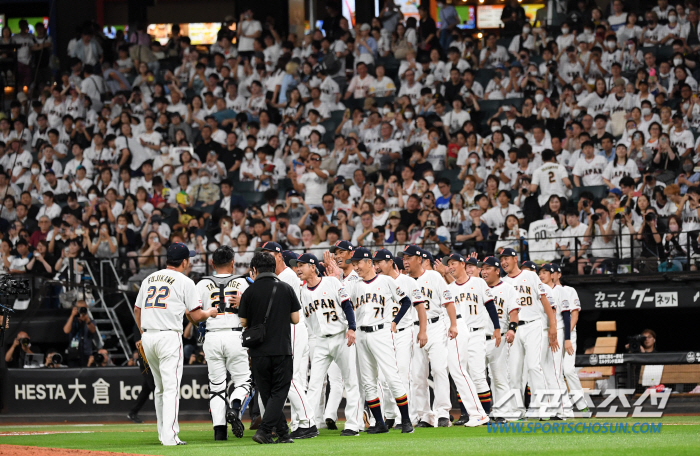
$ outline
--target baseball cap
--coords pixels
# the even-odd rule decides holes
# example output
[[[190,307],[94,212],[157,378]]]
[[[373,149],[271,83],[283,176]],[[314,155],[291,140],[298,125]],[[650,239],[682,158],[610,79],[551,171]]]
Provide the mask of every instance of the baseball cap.
[[[361,25],[360,30],[363,31],[367,31],[371,30],[371,28],[370,24],[365,23]]]
[[[256,248],[256,252],[265,251],[281,253],[283,252],[283,250],[279,243],[274,242],[266,242],[260,247]]]
[[[537,271],[537,266],[534,262],[530,261],[523,261],[521,265],[522,268],[527,268]]]
[[[295,252],[286,250],[282,252],[282,253],[285,264],[289,267],[290,265],[290,261],[294,259],[295,261],[298,257],[298,256]]]
[[[405,256],[417,256],[421,257],[423,256],[423,252],[418,246],[414,245],[407,245],[402,252],[398,252],[396,256],[400,257],[401,258]]]
[[[500,258],[504,257],[505,256],[513,257],[517,257],[517,253],[511,248],[506,248],[497,256]]]
[[[396,258],[396,256],[393,260],[396,266],[400,271],[405,269],[403,262],[404,261],[400,258]]]
[[[289,262],[291,267],[297,266],[297,264],[301,263],[317,265],[319,264],[319,263],[318,259],[312,254],[306,253],[300,256],[296,259],[290,259]]]
[[[554,272],[561,273],[562,273],[562,270],[560,265],[556,263],[551,263],[551,265],[554,269]]]
[[[397,211],[391,211],[389,214],[389,219],[396,218],[401,218],[400,213]]]
[[[183,243],[173,243],[168,247],[167,252],[167,261],[177,261],[187,259],[196,256],[196,251],[191,250]]]
[[[330,253],[334,253],[338,250],[349,251],[352,251],[351,252],[355,250],[354,246],[348,241],[343,240],[339,240],[334,245],[329,248]]]
[[[371,253],[368,249],[361,247],[359,247],[353,251],[353,255],[350,259],[346,260],[346,264],[350,264],[354,261],[357,261],[367,259],[372,259],[372,257]]]
[[[550,263],[545,263],[547,264],[542,265],[541,270],[543,270],[547,271],[551,273],[556,272],[556,269],[554,265]]]
[[[480,261],[479,266],[486,266],[484,265],[500,268],[501,266],[500,261],[496,258],[491,256],[486,258],[481,262]]]
[[[625,82],[624,79],[620,78],[619,78],[614,81],[614,86],[625,86]]]
[[[614,195],[620,196],[622,195],[622,191],[618,188],[613,188],[609,190],[609,193],[616,194]]]
[[[453,253],[448,256],[443,257],[442,260],[442,264],[446,266],[447,266],[449,261],[451,260],[458,261],[466,265],[466,261],[465,257],[460,254],[456,253]]]
[[[467,258],[466,259],[466,263],[469,264],[477,266],[479,266],[480,263],[477,258],[471,257]]]
[[[425,250],[421,249],[422,254],[422,258],[425,259],[429,260],[431,265],[433,264],[434,260],[434,259],[433,255],[429,252]]]
[[[51,168],[47,169],[44,173],[45,175],[48,174],[54,174],[55,176],[55,171],[52,169]]]
[[[336,176],[336,177],[334,180],[334,184],[345,184],[346,182],[346,180],[344,176]]]
[[[386,249],[380,249],[376,251],[375,250],[373,257],[373,261],[389,260],[393,260],[394,258],[390,251]]]

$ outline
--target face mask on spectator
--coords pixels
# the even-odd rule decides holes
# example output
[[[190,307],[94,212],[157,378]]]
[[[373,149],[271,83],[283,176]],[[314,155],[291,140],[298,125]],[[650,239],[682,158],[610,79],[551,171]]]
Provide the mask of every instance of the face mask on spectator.
[[[434,176],[430,175],[426,175],[428,176],[424,176],[425,180],[429,183],[428,184],[432,185],[434,181]]]
[[[672,232],[677,232],[678,230],[678,226],[676,225],[669,225],[669,231]]]
[[[245,155],[245,159],[248,160],[252,160],[254,156],[253,152],[246,152]]]
[[[675,24],[677,21],[677,16],[675,15],[669,15],[668,18],[668,22],[671,24]]]
[[[122,230],[126,228],[126,225],[120,224],[119,223],[118,227],[121,231]]]
[[[391,109],[387,107],[386,107],[382,109],[383,114],[386,115],[390,113],[391,111]]]
[[[674,66],[679,66],[683,64],[683,59],[681,58],[676,58],[672,60],[674,61],[673,62]]]
[[[575,83],[574,82],[573,87],[576,92],[580,91],[582,87],[580,83]]]
[[[641,109],[641,112],[643,116],[647,116],[647,115],[651,114],[651,109],[647,107],[645,107]]]
[[[613,41],[611,40],[606,42],[607,47],[612,50],[613,49],[616,47],[616,41]]]
[[[567,27],[565,27],[561,29],[561,32],[564,34],[568,34],[569,32],[569,28]]]
[[[205,185],[209,184],[210,180],[208,176],[203,176],[199,178],[200,184],[201,185]]]
[[[31,173],[32,175],[36,175],[40,174],[40,168],[37,168],[35,167],[31,169]]]
[[[523,139],[518,137],[519,138],[515,138],[514,142],[516,146],[520,147],[521,146],[524,144],[524,140]]]
[[[410,111],[406,111],[405,113],[404,111],[404,117],[409,120],[413,118],[413,115],[414,113]]]
[[[572,116],[573,118],[577,118],[580,114],[580,109],[573,109],[572,112]]]
[[[88,198],[91,202],[92,201],[98,196],[94,193],[90,193],[89,195],[88,193]]]
[[[531,30],[530,27],[526,26],[522,28],[522,30],[524,34],[529,34]]]
[[[538,103],[542,103],[540,102],[544,101],[544,95],[540,94],[536,94],[535,97],[535,101]]]
[[[629,50],[633,50],[634,46],[633,44],[630,44],[627,46]]]
[[[669,77],[670,73],[662,73],[660,72],[659,74],[661,78],[665,78]]]
[[[694,165],[692,164],[684,164],[682,167],[684,171],[684,172],[689,173],[693,170]]]

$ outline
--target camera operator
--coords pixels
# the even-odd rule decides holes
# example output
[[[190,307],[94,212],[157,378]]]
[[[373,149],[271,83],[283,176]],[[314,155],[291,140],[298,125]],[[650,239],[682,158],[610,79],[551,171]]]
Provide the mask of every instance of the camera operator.
[[[629,353],[652,353],[657,352],[656,347],[656,333],[650,329],[646,329],[639,335],[628,337],[629,343],[625,345],[625,349],[627,349]]]
[[[657,271],[661,254],[665,254],[662,242],[662,237],[658,230],[657,223],[657,214],[651,207],[644,217],[644,221],[637,232],[637,238],[642,244],[642,249],[637,268],[641,273],[652,273]]]
[[[87,367],[113,367],[115,366],[111,359],[107,350],[103,348],[98,350],[92,355],[88,359]]]
[[[595,213],[588,216],[587,224],[588,228],[584,235],[584,242],[591,245],[590,250],[589,261],[593,273],[595,273],[597,268],[605,266],[609,267],[614,255],[615,237],[613,219],[610,215],[608,209],[602,205],[598,205],[595,209]]]
[[[20,331],[5,355],[5,361],[9,367],[20,368],[24,367],[25,363],[25,355],[34,353],[31,349],[31,340],[27,332]]]
[[[578,204],[579,218],[580,223],[586,224],[590,215],[594,214],[593,204],[594,200],[594,197],[592,193],[587,191],[581,193]]]
[[[68,362],[69,367],[86,367],[89,361],[92,357],[93,349],[93,336],[96,331],[95,322],[89,317],[88,308],[86,302],[81,300],[77,302],[63,328],[64,333],[69,335],[70,340]]]
[[[205,365],[206,363],[205,355],[203,351],[204,350],[200,348],[197,352],[191,354],[189,360],[188,364],[191,365]]]
[[[54,349],[49,349],[51,350],[47,350],[47,354],[46,354],[44,367],[49,368],[63,368],[68,366],[63,365],[63,356],[59,352]]]

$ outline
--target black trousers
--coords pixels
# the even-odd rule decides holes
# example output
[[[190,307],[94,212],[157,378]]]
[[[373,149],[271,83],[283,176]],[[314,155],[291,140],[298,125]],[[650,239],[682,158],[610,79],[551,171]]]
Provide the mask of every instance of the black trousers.
[[[143,382],[141,391],[138,397],[134,406],[130,412],[134,414],[138,414],[138,413],[144,405],[148,399],[151,392],[155,391],[155,385],[153,376],[149,368],[147,371],[142,373],[143,377]]]
[[[275,428],[277,435],[283,435],[289,432],[283,408],[290,389],[293,375],[293,357],[289,356],[275,356],[251,357],[252,372],[258,392],[265,407],[265,412],[259,429],[269,433]]]

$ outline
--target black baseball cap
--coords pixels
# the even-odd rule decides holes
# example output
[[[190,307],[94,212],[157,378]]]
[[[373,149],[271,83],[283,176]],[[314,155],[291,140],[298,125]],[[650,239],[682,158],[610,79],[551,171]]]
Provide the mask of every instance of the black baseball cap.
[[[489,256],[479,263],[479,266],[485,266],[485,265],[494,267],[499,268],[501,267],[500,261],[496,258],[491,256]]]
[[[167,252],[167,261],[179,261],[193,257],[196,255],[196,251],[191,250],[183,243],[173,243],[168,247]]]
[[[329,248],[330,253],[335,253],[337,249],[338,250],[349,251],[351,252],[355,250],[355,247],[348,241],[343,240],[339,240],[334,245]]]
[[[385,249],[380,249],[376,251],[375,250],[373,257],[373,261],[390,260],[394,260],[394,257],[389,250]]]
[[[466,261],[465,257],[460,254],[456,253],[453,253],[448,256],[443,257],[442,260],[442,264],[446,266],[447,266],[449,261],[451,260],[458,261],[466,265]]]
[[[393,260],[397,268],[401,271],[405,269],[403,262],[404,261],[400,258],[396,258],[396,256]]]
[[[290,265],[290,261],[294,259],[295,260],[299,257],[297,256],[299,255],[292,251],[285,250],[282,253],[285,264],[289,267]]]
[[[479,262],[480,263],[477,258],[471,257],[470,257],[466,259],[466,263],[469,264],[477,266],[479,266]]]
[[[416,256],[423,257],[423,250],[418,247],[418,246],[412,244],[407,246],[406,246],[402,252],[398,252],[396,256],[400,258],[402,258],[405,256]]]
[[[522,268],[527,268],[537,271],[537,266],[534,262],[526,260],[527,261],[523,261],[521,265]]]
[[[312,254],[306,253],[295,259],[290,259],[289,262],[291,267],[297,266],[297,264],[301,263],[317,265],[319,264],[319,263],[318,259]]]
[[[432,266],[434,259],[433,255],[429,252],[425,250],[421,249],[422,254],[422,258],[425,259],[429,260]]]
[[[511,248],[506,248],[497,256],[500,258],[504,257],[505,256],[512,257],[516,257],[518,256],[516,252]]]
[[[283,251],[282,247],[278,243],[274,242],[267,242],[262,245],[262,246],[255,249],[256,252],[266,251],[271,252],[282,253]]]
[[[351,258],[347,260],[346,259],[346,264],[350,264],[354,261],[358,261],[368,259],[370,259],[371,261],[372,257],[371,253],[368,249],[361,247],[358,248],[354,250],[353,249],[353,254]]]
[[[544,270],[549,272],[552,273],[556,272],[556,268],[554,264],[549,263],[545,263],[547,264],[542,265],[541,270]]]
[[[554,271],[552,272],[562,273],[562,270],[560,265],[556,263],[551,263],[551,265],[554,269]]]

